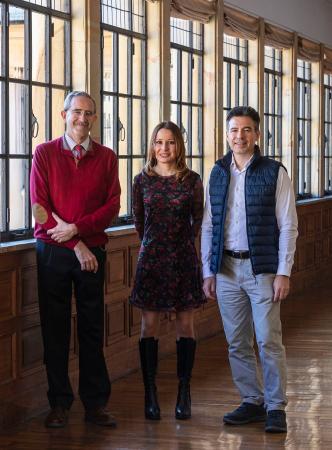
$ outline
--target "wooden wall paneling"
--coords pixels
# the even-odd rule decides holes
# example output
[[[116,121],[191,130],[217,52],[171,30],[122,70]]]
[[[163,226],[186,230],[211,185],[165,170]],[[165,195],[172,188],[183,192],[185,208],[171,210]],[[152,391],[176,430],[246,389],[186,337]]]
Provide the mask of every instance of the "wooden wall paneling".
[[[15,325],[15,321],[8,321],[0,323],[0,353],[1,357],[0,362],[0,385],[4,384],[9,383],[15,380],[17,376],[17,334]]]
[[[128,306],[127,301],[127,297],[123,299],[118,301],[105,304],[106,333],[106,344],[107,346],[111,345],[116,342],[120,341],[129,337],[128,314],[127,310]]]
[[[37,269],[36,265],[26,266],[21,268],[21,306],[22,312],[25,312],[32,308],[34,309],[38,309],[38,297],[37,274]]]
[[[17,301],[18,279],[17,270],[14,268],[8,268],[0,271],[0,291],[1,295],[0,308],[0,321],[16,317],[17,305]]]
[[[108,249],[107,254],[105,288],[106,294],[109,294],[127,287],[127,276],[128,272],[127,265],[127,250],[126,246],[121,248],[113,249]]]
[[[43,368],[43,346],[40,325],[36,325],[28,328],[23,331],[22,332],[20,341],[21,345],[21,359],[20,370],[21,376],[25,376]]]

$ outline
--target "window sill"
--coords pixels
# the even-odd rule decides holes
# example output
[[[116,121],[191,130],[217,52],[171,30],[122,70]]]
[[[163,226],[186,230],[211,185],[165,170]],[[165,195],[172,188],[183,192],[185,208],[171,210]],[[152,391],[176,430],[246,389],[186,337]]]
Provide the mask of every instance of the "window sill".
[[[326,201],[330,201],[332,200],[332,196],[331,195],[327,195],[323,197],[316,197],[305,199],[297,200],[295,204],[299,206],[307,204],[318,203]]]
[[[35,238],[17,241],[11,241],[0,243],[0,254],[31,249],[35,248],[35,239]],[[117,226],[106,229],[105,231],[110,238],[114,238],[120,236],[136,233],[134,225],[125,225],[123,226]]]

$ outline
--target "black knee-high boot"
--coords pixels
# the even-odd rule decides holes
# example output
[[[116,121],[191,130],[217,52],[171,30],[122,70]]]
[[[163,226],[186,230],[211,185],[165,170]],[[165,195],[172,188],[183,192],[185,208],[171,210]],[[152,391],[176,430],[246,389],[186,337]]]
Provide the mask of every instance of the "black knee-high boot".
[[[177,401],[175,412],[175,418],[184,420],[191,418],[191,407],[190,384],[190,380],[195,357],[196,341],[192,338],[186,338],[182,337],[177,342],[177,373],[179,381]]]
[[[156,385],[155,382],[155,378],[157,369],[158,357],[158,341],[152,337],[148,338],[142,338],[139,343],[141,366],[145,390],[145,415],[146,419],[155,420],[160,420],[160,410],[158,402]]]

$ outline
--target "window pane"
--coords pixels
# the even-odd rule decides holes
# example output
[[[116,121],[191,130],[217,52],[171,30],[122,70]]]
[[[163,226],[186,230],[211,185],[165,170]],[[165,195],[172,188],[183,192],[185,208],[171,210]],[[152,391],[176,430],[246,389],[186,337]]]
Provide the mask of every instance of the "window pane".
[[[110,96],[104,96],[103,109],[103,142],[105,146],[111,148],[115,151],[117,151],[117,133],[113,131],[116,129],[117,120],[116,107],[116,97]]]
[[[6,220],[5,222],[6,212],[6,178],[5,161],[4,159],[0,159],[0,231],[4,231],[6,226]]]
[[[32,88],[32,105],[31,126],[32,148],[33,153],[37,145],[42,143],[48,140],[46,130],[47,117],[46,110],[47,112],[46,101],[46,88],[34,86]]]
[[[52,139],[56,138],[64,134],[65,129],[65,125],[63,120],[61,116],[61,112],[63,109],[65,95],[65,91],[57,89],[52,89]]]
[[[133,163],[132,178],[133,178],[139,173],[143,170],[145,163],[144,159],[142,158],[133,158]]]
[[[121,0],[121,2],[117,1],[101,0],[101,4],[102,22],[111,25],[140,33],[145,33],[145,0]]]
[[[182,101],[186,102],[190,101],[189,95],[190,96],[189,90],[190,88],[189,77],[189,71],[191,71],[191,54],[190,54],[186,52],[182,52],[182,74],[181,72],[182,80]]]
[[[195,107],[193,107],[192,110],[192,154],[197,156],[201,154],[201,149],[202,131],[201,124],[202,112],[201,108]]]
[[[114,70],[115,46],[114,34],[105,30],[103,32],[104,41],[103,56],[103,87],[104,91],[115,91],[116,87],[116,74]]]
[[[119,215],[123,215],[128,214],[128,164],[128,160],[126,159],[119,159],[119,176],[121,188],[121,197],[120,204],[121,202],[121,207]]]
[[[179,126],[180,126],[179,120],[178,115],[179,117],[180,106],[176,104],[172,103],[171,106],[171,120]]]
[[[200,174],[201,178],[202,178],[203,171],[202,168],[202,159],[200,158],[192,158],[191,162],[191,166],[192,170]]]
[[[141,40],[137,39],[133,39],[134,52],[133,55],[133,74],[132,78],[133,84],[133,94],[138,96],[144,95],[144,85],[143,85],[145,77],[144,74],[144,58],[143,60],[144,52],[144,48],[145,42]]]
[[[70,0],[52,0],[51,3],[51,7],[56,10],[67,13],[71,12],[70,11]]]
[[[29,149],[28,111],[29,106],[28,93],[28,86],[16,83],[9,83],[9,96],[10,100],[9,107],[9,153],[14,154],[28,154]]]
[[[137,100],[133,99],[133,105],[132,128],[132,136],[133,154],[145,154],[145,144],[144,140],[145,120],[144,108],[145,104],[141,100]]]
[[[27,79],[27,47],[28,43],[26,41],[28,22],[27,12],[23,9],[9,6],[9,76],[13,78],[23,79]]]
[[[193,79],[192,80],[193,84],[192,91],[193,89],[192,96],[192,102],[195,103],[201,103],[202,101],[202,57],[195,54],[192,55],[193,59],[193,66],[192,75]]]
[[[119,155],[124,155],[128,154],[128,99],[119,97],[119,110],[118,125]]]
[[[189,128],[189,117],[190,119],[189,111],[189,107],[187,106],[182,106],[181,110],[182,114],[181,121],[181,130],[185,144],[186,148],[186,153],[187,155],[191,154],[191,148],[189,148],[189,143],[188,141],[190,129]]]
[[[119,68],[121,68],[119,71],[119,92],[125,94],[129,93],[128,78],[128,59],[130,55],[129,49],[128,47],[130,43],[129,38],[123,35],[119,35]]]
[[[9,226],[10,230],[25,228],[29,227],[28,213],[29,215],[29,159],[11,159],[9,167],[9,191],[10,195],[9,199],[10,215],[10,221]]]
[[[65,39],[67,24],[65,21],[57,18],[52,18],[52,22],[54,29],[54,34],[52,38],[52,83],[54,84],[63,85],[67,84],[66,75],[66,60],[68,56],[65,51]]]
[[[5,152],[5,147],[5,119],[5,111],[4,107],[5,91],[5,84],[4,82],[0,82],[0,154]]]
[[[33,29],[32,38],[32,80],[34,81],[43,82],[47,81],[46,70],[46,32],[47,16],[40,14],[32,12],[32,31]]]
[[[180,96],[179,90],[178,79],[178,71],[180,70],[179,65],[178,59],[180,55],[180,53],[177,49],[171,48],[171,69],[170,73],[171,95],[171,100],[175,100],[176,101],[180,100],[179,96]]]

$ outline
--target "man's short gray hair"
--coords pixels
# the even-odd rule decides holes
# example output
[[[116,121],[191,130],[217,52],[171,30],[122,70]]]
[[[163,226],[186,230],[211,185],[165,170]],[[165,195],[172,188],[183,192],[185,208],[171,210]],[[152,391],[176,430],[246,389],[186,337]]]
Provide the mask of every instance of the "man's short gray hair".
[[[89,99],[93,102],[94,107],[94,111],[92,112],[96,113],[96,103],[93,97],[90,96],[87,92],[83,91],[72,91],[68,93],[64,101],[64,111],[68,111],[70,109],[73,98],[78,97],[85,97]]]

